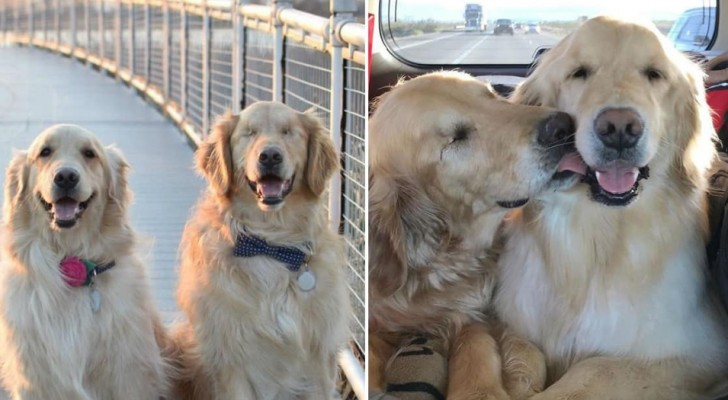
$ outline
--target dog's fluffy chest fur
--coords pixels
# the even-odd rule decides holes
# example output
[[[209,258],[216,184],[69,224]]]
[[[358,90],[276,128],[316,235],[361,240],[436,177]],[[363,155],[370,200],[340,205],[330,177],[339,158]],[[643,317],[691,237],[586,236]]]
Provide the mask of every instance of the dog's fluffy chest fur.
[[[185,232],[185,237],[200,237],[183,248],[179,298],[181,307],[190,318],[204,364],[213,369],[225,364],[235,379],[247,379],[260,398],[275,398],[293,393],[306,393],[319,384],[323,376],[335,373],[334,355],[347,341],[349,307],[344,281],[343,248],[336,235],[325,233],[320,237],[328,246],[313,246],[313,253],[308,262],[308,269],[317,276],[314,290],[304,291],[297,284],[298,272],[292,272],[282,263],[266,256],[238,257],[233,256],[233,243],[229,233],[221,233],[219,225],[198,224],[192,223]]]
[[[590,214],[592,219],[577,211],[580,205],[567,203],[550,209],[533,225],[534,221],[516,221],[511,225],[506,250],[499,261],[501,266],[500,287],[496,302],[499,315],[520,334],[535,342],[543,349],[556,377],[571,364],[591,355],[624,355],[641,359],[656,359],[694,357],[708,358],[717,356],[720,331],[708,310],[704,280],[702,245],[699,227],[677,223],[679,218],[664,218],[662,228],[672,233],[657,233],[647,224],[620,224],[598,209]],[[604,227],[599,230],[592,229],[594,225]]]

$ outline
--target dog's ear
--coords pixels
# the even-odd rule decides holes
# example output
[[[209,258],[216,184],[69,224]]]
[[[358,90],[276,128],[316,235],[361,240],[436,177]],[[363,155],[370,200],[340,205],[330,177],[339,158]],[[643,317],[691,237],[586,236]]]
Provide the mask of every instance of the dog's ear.
[[[229,112],[227,112],[217,120],[209,135],[196,151],[196,165],[199,171],[206,177],[217,194],[224,196],[228,196],[233,186],[234,172],[232,161],[231,138],[233,132],[239,121],[239,117]]]
[[[717,138],[712,121],[712,114],[706,100],[704,85],[704,75],[701,69],[691,62],[686,62],[681,71],[682,75],[678,81],[678,85],[673,92],[676,106],[673,114],[676,122],[675,137],[666,139],[671,143],[671,148],[680,152],[673,158],[678,165],[675,166],[678,171],[683,171],[688,181],[702,191],[706,190],[705,185],[705,176],[717,158],[717,152],[714,144]]]
[[[388,296],[400,289],[406,282],[408,269],[427,265],[450,239],[450,231],[446,216],[420,188],[417,184],[404,178],[387,178],[380,177],[370,179],[369,227],[371,237],[380,239],[377,245],[385,246],[379,250],[370,245],[370,250],[380,254],[371,254],[375,264],[370,273],[370,277],[375,283],[379,295]]]
[[[4,198],[5,220],[8,221],[10,217],[9,213],[21,203],[29,190],[28,185],[28,178],[30,168],[28,162],[28,155],[26,151],[16,151],[6,171],[5,185],[4,190]]]
[[[124,209],[130,200],[130,193],[128,189],[128,183],[127,178],[129,167],[128,163],[120,149],[113,145],[105,146],[105,150],[108,166],[108,179],[109,185],[108,192],[109,200],[117,205],[120,209]]]
[[[308,134],[307,157],[307,161],[305,171],[305,181],[308,188],[314,195],[319,196],[323,193],[330,178],[334,173],[338,171],[340,164],[338,154],[331,139],[325,132],[320,120],[310,111],[299,115],[303,126]]]

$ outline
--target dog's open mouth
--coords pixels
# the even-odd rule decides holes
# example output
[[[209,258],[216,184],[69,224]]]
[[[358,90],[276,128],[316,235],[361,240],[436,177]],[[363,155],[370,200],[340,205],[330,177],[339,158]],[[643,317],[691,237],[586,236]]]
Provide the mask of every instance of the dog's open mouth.
[[[529,199],[530,198],[526,198],[522,199],[507,201],[497,201],[497,205],[503,208],[505,208],[509,209],[522,207],[528,203]]]
[[[68,228],[73,227],[86,209],[91,200],[95,197],[95,193],[92,193],[88,199],[82,202],[80,202],[70,197],[62,197],[50,203],[45,200],[39,192],[38,197],[41,203],[48,212],[52,219],[59,228]]]
[[[289,179],[284,179],[275,175],[265,175],[256,181],[252,181],[246,177],[248,184],[251,189],[262,203],[268,205],[276,205],[282,203],[286,196],[291,192],[295,176],[295,175]]]
[[[581,181],[589,185],[592,199],[609,206],[625,206],[629,204],[638,196],[640,187],[640,180],[649,178],[649,166],[638,167],[621,160],[614,161],[604,167],[594,168],[588,166],[577,152],[573,152],[564,156],[558,167],[558,171],[554,178],[561,178],[567,175],[575,173],[582,176]]]

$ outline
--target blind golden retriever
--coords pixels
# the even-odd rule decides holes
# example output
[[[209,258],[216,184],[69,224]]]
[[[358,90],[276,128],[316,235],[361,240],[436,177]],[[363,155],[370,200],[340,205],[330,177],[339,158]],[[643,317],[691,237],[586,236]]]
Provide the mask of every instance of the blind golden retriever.
[[[496,278],[497,232],[503,219],[510,210],[522,206],[550,183],[573,137],[573,122],[569,116],[551,109],[512,104],[498,97],[489,85],[463,73],[438,71],[399,84],[380,99],[370,120],[369,264],[370,390],[385,390],[382,374],[398,335],[416,332],[443,338],[454,350],[466,355],[464,363],[451,363],[448,399],[473,398],[509,398],[501,381],[501,360],[498,347],[486,322]],[[529,393],[537,390],[525,376],[543,374],[536,369],[523,372],[511,381],[510,392]],[[511,349],[528,346],[514,342]]]
[[[714,305],[705,281],[705,257],[707,172],[715,156],[710,112],[706,104],[701,70],[678,51],[652,26],[604,17],[589,20],[545,55],[533,73],[514,93],[514,100],[523,104],[554,106],[576,117],[576,153],[566,156],[561,167],[573,173],[560,182],[561,190],[543,193],[531,202],[507,225],[507,246],[500,260],[500,288],[496,301],[499,316],[517,333],[537,344],[544,351],[553,385],[533,399],[680,399],[703,398],[713,383],[728,370],[728,342],[724,317]]]
[[[329,399],[337,397],[335,386],[337,375],[335,355],[347,343],[350,312],[344,274],[345,256],[342,238],[329,228],[324,193],[330,178],[338,169],[340,157],[318,119],[308,113],[299,113],[280,103],[258,102],[247,108],[239,115],[224,115],[196,153],[197,168],[209,180],[209,190],[203,195],[185,229],[181,246],[181,265],[178,302],[190,322],[175,330],[175,342],[180,349],[183,375],[180,385],[185,395],[202,399]],[[296,254],[306,258],[295,262]],[[278,255],[267,252],[275,247]]]
[[[137,236],[128,223],[126,211],[130,196],[126,181],[127,163],[116,147],[103,147],[91,132],[74,125],[56,125],[42,132],[27,150],[16,154],[7,168],[2,233],[2,262],[0,267],[0,363],[2,381],[14,399],[155,399],[164,394],[167,386],[167,368],[159,352],[164,336],[148,285],[144,265],[137,254]]]

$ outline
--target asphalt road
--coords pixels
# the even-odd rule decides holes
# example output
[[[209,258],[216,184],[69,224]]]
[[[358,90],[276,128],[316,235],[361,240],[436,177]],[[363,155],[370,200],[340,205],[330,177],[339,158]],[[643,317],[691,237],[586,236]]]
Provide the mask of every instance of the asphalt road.
[[[387,44],[402,57],[414,63],[431,64],[528,64],[532,62],[535,51],[541,46],[553,47],[561,38],[547,33],[535,34],[526,34],[521,31],[516,31],[514,35],[495,35],[491,32],[486,33],[466,32],[446,32],[397,38]]]

